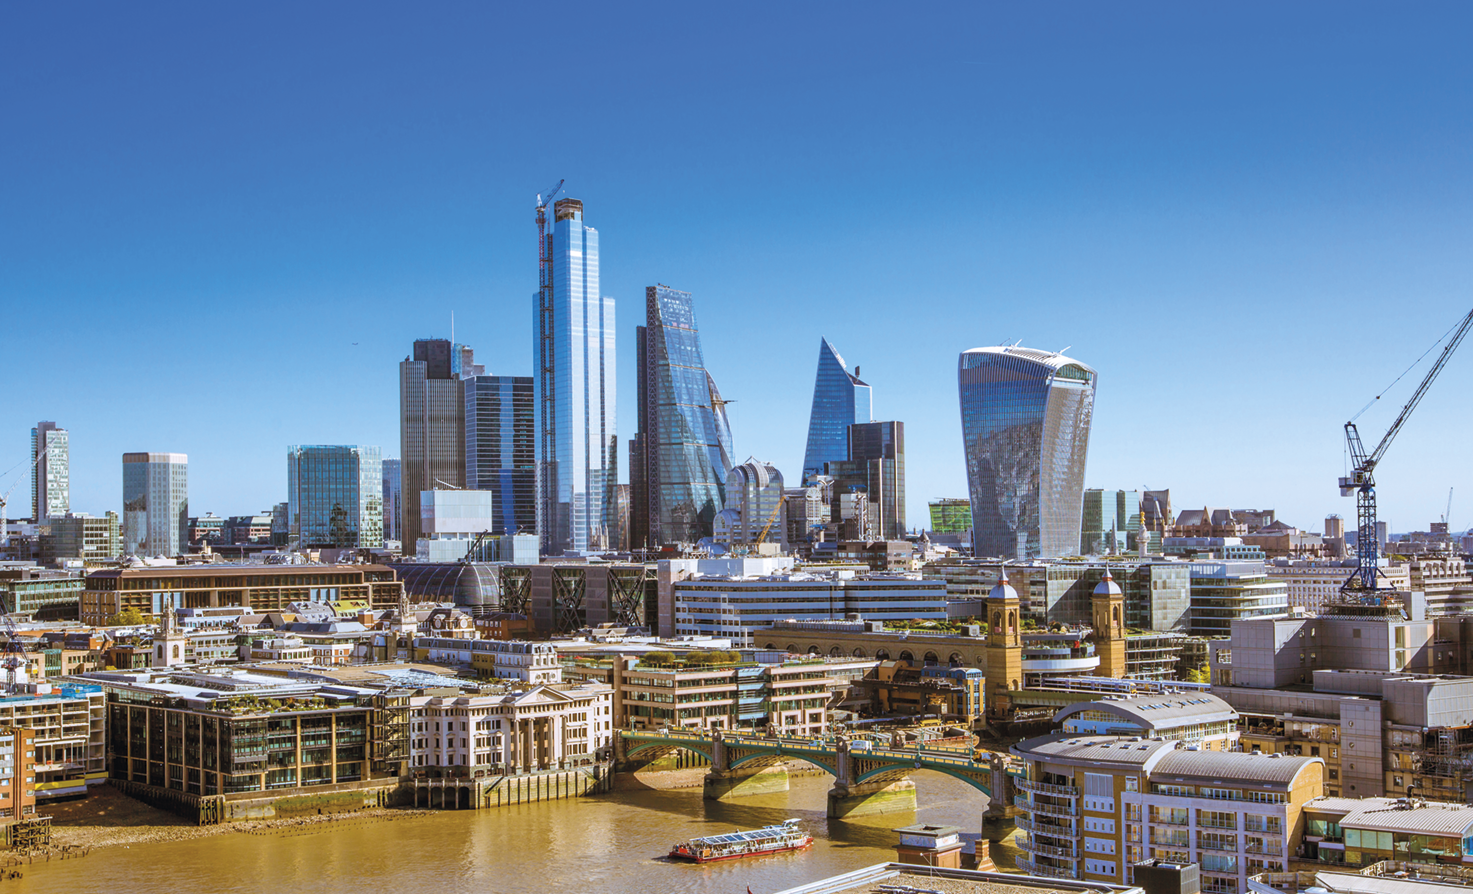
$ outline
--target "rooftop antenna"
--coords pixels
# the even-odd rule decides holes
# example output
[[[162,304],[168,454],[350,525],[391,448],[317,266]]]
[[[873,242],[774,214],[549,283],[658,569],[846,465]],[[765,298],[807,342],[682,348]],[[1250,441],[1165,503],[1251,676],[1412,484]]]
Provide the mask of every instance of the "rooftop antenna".
[[[1060,350],[1055,352],[1055,356],[1062,355],[1071,348],[1072,348],[1072,344]]]
[[[1021,338],[1016,341],[1015,341],[1011,347],[1016,347],[1020,345],[1022,340]]]

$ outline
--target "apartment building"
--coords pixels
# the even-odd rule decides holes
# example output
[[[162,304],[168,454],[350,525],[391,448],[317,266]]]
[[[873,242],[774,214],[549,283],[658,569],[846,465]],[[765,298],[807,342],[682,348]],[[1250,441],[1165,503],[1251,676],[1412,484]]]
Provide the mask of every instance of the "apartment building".
[[[106,783],[106,756],[104,698],[101,687],[82,684],[55,685],[41,683],[25,686],[26,691],[0,694],[0,727],[15,727],[33,734],[35,777],[33,788],[36,798],[43,800],[85,794],[90,786]]]
[[[1016,841],[1027,856],[1018,859],[1018,868],[1032,875],[1120,884],[1133,882],[1133,864],[1149,859],[1199,863],[1203,890],[1212,894],[1246,894],[1250,875],[1286,869],[1306,804],[1323,793],[1323,762],[1314,758],[1197,750],[1178,742],[1140,737],[1086,736],[1059,733],[1023,741],[1011,750],[1027,765],[1026,778],[1016,780],[1019,828],[1029,833]]]
[[[0,726],[0,827],[4,827],[6,843],[14,845],[11,832],[15,824],[35,817],[37,806],[35,740],[35,731],[14,726]]]
[[[398,606],[403,588],[390,567],[377,565],[215,565],[161,566],[101,570],[88,575],[81,596],[81,619],[84,624],[101,625],[125,609],[134,609],[146,616],[157,617],[166,609],[241,606],[258,613],[287,611],[293,602],[334,603],[342,601],[360,601],[377,609]]]

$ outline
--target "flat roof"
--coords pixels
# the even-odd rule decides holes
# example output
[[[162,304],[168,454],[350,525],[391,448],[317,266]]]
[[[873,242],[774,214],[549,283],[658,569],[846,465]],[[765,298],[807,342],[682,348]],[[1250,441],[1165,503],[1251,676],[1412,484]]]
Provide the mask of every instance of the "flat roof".
[[[883,885],[907,886],[913,889],[941,894],[1040,894],[1044,892],[1079,892],[1083,894],[1142,894],[1143,889],[1138,886],[1115,885],[1101,882],[1031,876],[1009,873],[953,869],[891,862],[878,864],[785,889],[776,894],[869,894]]]
[[[1113,764],[1131,767],[1141,767],[1159,752],[1175,750],[1180,743],[1173,741],[1114,736],[1082,736],[1075,734],[1057,733],[1024,740],[1013,747],[1010,752],[1021,757],[1037,760],[1052,760],[1070,763]]]
[[[88,574],[87,578],[156,577],[200,577],[213,576],[306,574],[319,572],[370,571],[394,572],[387,565],[373,564],[336,564],[280,565],[258,564],[203,564],[135,567],[94,571]]]

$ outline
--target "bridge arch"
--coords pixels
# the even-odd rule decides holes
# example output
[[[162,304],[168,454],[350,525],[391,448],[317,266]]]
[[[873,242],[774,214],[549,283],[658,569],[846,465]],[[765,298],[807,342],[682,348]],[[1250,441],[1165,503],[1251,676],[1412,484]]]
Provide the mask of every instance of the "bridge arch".
[[[985,785],[975,778],[946,765],[933,765],[922,761],[920,767],[912,763],[899,762],[882,765],[857,776],[855,780],[856,784],[874,780],[887,775],[893,776],[904,775],[923,770],[927,770],[944,774],[964,782],[975,789],[991,797],[992,793],[989,785]]]
[[[728,762],[731,769],[749,765],[764,766],[774,765],[792,760],[801,760],[813,764],[833,776],[838,777],[836,769],[824,762],[817,760],[812,755],[775,752],[754,752],[733,758]]]
[[[696,754],[704,758],[708,761],[714,761],[709,747],[700,747],[680,741],[660,740],[643,741],[626,739],[630,744],[626,747],[624,756],[626,760],[631,760],[638,756],[651,761],[667,754],[682,750]]]

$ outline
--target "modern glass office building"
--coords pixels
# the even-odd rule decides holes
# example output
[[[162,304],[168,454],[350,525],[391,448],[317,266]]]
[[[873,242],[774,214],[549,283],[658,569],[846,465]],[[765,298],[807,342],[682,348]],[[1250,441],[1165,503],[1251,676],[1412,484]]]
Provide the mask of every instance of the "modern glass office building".
[[[288,448],[288,518],[290,537],[302,547],[375,548],[383,546],[382,509],[382,462],[379,448],[347,445],[293,446]]]
[[[1075,554],[1080,545],[1084,475],[1096,379],[1095,370],[1061,354],[1017,347],[987,347],[962,352],[959,359],[959,399],[974,532],[974,553],[978,556],[1013,558],[1055,557]]]
[[[646,326],[637,327],[639,430],[630,447],[632,548],[655,548],[667,543],[692,543],[713,535],[715,516],[724,507],[727,476],[732,465],[732,440],[724,403],[704,362],[690,293],[658,285],[646,289]]]
[[[1089,489],[1084,492],[1080,555],[1122,554],[1136,548],[1141,520],[1141,492],[1134,490],[1115,490]]]
[[[964,533],[971,529],[971,505],[969,499],[943,498],[929,503],[929,511],[932,531],[936,533]]]
[[[51,517],[63,517],[70,511],[69,496],[69,433],[52,422],[44,420],[31,430],[32,492],[32,521],[44,525]]]
[[[897,421],[859,423],[849,426],[848,433],[848,460],[828,462],[826,466],[827,474],[833,478],[834,493],[841,495],[861,490],[868,496],[869,518],[867,539],[882,540],[901,540],[907,531],[905,512],[905,456],[904,423]]]
[[[400,538],[410,549],[420,536],[420,495],[424,490],[466,487],[466,458],[463,379],[483,374],[485,368],[475,363],[472,348],[443,339],[421,339],[414,342],[412,355],[400,363],[401,419],[400,457],[402,506]]]
[[[140,453],[123,453],[123,551],[125,555],[173,557],[183,553],[188,543],[188,455],[175,453]]]
[[[617,464],[615,318],[615,300],[599,295],[598,230],[584,225],[582,201],[562,198],[554,203],[554,222],[547,246],[549,290],[534,295],[536,376],[535,383],[538,507],[537,526],[545,555],[602,548],[611,543],[617,525],[616,508]]]
[[[382,464],[382,498],[383,534],[386,541],[401,542],[402,484],[401,460],[396,459],[383,459]]]
[[[530,376],[481,375],[464,380],[465,408],[466,486],[474,490],[493,491],[495,496],[495,522],[490,532],[494,535],[536,534],[536,471],[534,381]]]
[[[803,484],[808,484],[814,476],[825,474],[824,463],[848,460],[848,429],[850,425],[872,421],[872,403],[870,387],[849,371],[843,359],[826,338],[821,340],[803,469]]]

